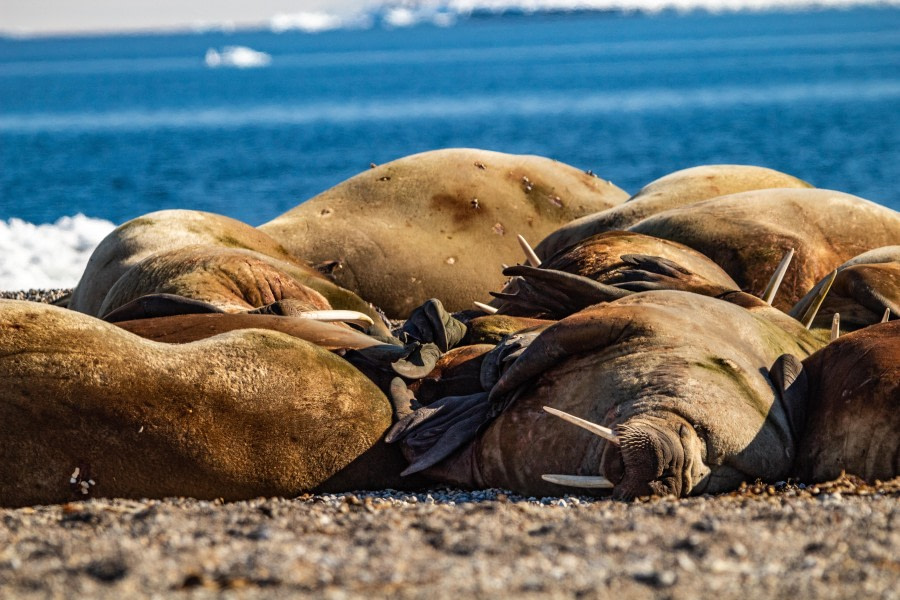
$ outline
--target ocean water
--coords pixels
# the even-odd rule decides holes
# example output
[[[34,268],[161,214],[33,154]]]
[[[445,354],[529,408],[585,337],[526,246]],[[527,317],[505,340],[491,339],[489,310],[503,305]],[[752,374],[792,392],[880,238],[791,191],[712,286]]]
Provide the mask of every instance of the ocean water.
[[[317,33],[260,31],[0,40],[0,290],[74,284],[91,249],[113,225],[163,207],[213,211],[258,225],[376,163],[435,148],[463,146],[548,156],[596,173],[631,192],[669,172],[698,164],[739,163],[768,166],[801,177],[817,186],[849,192],[900,210],[900,8],[860,8],[816,11],[660,14],[587,13],[467,18],[447,27],[424,24],[402,28],[344,29]]]

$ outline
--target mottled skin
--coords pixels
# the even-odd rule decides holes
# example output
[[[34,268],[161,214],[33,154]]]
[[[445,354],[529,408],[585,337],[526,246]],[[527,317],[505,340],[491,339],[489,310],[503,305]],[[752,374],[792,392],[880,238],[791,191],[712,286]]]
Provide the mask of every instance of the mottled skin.
[[[717,263],[740,285],[740,289],[757,296],[761,294],[785,253],[793,247],[795,253],[773,305],[786,312],[823,277],[849,259],[871,249],[895,243],[900,239],[900,213],[852,195],[822,189],[768,189],[723,196],[658,214],[630,227],[632,231],[680,242],[706,255]]]
[[[126,271],[111,287],[98,311],[101,317],[142,296],[161,293],[171,294],[209,303],[226,312],[246,311],[284,300],[290,300],[300,304],[307,310],[323,310],[331,308],[345,308],[366,313],[374,320],[374,332],[383,335],[389,332],[373,308],[348,291],[327,280],[311,268],[280,260],[249,250],[220,248],[209,246],[187,246],[174,250],[161,252],[147,257]]]
[[[233,500],[265,496],[292,496],[328,482],[372,448],[391,423],[391,407],[386,397],[367,379],[339,357],[303,340],[272,331],[243,330],[180,346],[147,341],[106,322],[76,312],[30,302],[0,301],[0,470],[0,505],[11,506],[64,502],[74,497],[109,496],[133,498],[179,496]],[[80,479],[93,479],[88,496],[73,492],[69,479],[77,467]],[[379,473],[369,469],[369,481]]]
[[[676,242],[627,231],[612,231],[591,236],[557,252],[540,265],[541,270],[568,273],[626,290],[637,291],[676,289],[715,296],[727,291],[738,290],[739,286],[713,261],[699,252]],[[565,290],[551,280],[543,281],[534,278],[538,273],[532,271],[512,279],[504,289],[500,297],[492,303],[500,314],[539,318],[560,319],[590,305],[607,299],[588,290],[582,295],[576,290]],[[546,302],[548,296],[564,291],[564,297],[555,302]],[[664,270],[653,268],[661,264]]]
[[[872,250],[855,257],[838,267],[838,273],[811,326],[813,330],[825,335],[829,334],[834,313],[840,313],[840,328],[842,332],[850,332],[880,322],[883,317],[885,309],[889,309],[894,319],[900,318],[900,246],[889,246]],[[821,281],[793,307],[789,314],[798,319],[802,317],[825,282]]]
[[[813,186],[797,178],[768,168],[744,165],[705,165],[680,170],[653,181],[624,203],[606,210],[577,219],[563,226],[545,238],[535,249],[539,257],[546,258],[579,241],[601,232],[626,229],[647,217],[674,208],[720,196],[752,190],[772,188],[808,188]]]
[[[877,479],[886,480],[900,475],[900,320],[868,327],[841,337],[802,362],[808,385],[808,417],[799,449],[795,476],[806,482],[815,482],[833,479],[845,471],[871,481]]]
[[[473,300],[485,300],[486,291],[502,287],[503,278],[498,267],[503,263],[513,264],[520,256],[516,233],[536,241],[571,219],[622,203],[628,195],[610,183],[559,162],[536,156],[522,156],[470,149],[445,149],[410,156],[368,170],[328,190],[260,227],[295,255],[316,263],[335,261],[341,266],[332,272],[337,283],[379,306],[392,318],[403,318],[429,298],[438,297],[451,312],[469,308]]]
[[[88,314],[98,316],[103,301],[112,285],[130,268],[154,253],[172,250],[191,245],[202,245],[215,247],[252,250],[273,258],[294,263],[300,268],[306,266],[291,257],[281,245],[262,232],[242,222],[218,214],[189,210],[165,210],[147,214],[124,223],[107,235],[94,251],[82,276],[69,301],[68,308]]]
[[[584,310],[549,327],[531,343],[494,386],[489,397],[500,413],[468,446],[424,473],[442,482],[474,488],[501,487],[532,495],[559,494],[567,489],[541,480],[541,474],[604,475],[615,484],[614,495],[625,498],[652,493],[684,495],[726,491],[749,479],[778,480],[787,476],[794,460],[797,441],[789,410],[777,397],[768,371],[781,354],[789,352],[803,358],[820,346],[817,340],[789,316],[745,295],[747,307],[687,292],[666,291],[642,293]],[[623,441],[621,448],[542,411],[545,404],[617,430]]]

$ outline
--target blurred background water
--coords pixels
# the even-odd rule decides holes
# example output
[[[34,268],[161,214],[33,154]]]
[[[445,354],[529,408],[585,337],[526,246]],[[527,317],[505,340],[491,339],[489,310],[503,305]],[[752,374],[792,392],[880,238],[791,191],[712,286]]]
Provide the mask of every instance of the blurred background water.
[[[400,29],[339,30],[316,33],[258,31],[0,40],[0,226],[50,223],[78,213],[117,224],[149,211],[175,207],[214,211],[257,225],[374,164],[434,148],[463,146],[552,157],[598,174],[630,192],[671,171],[703,163],[741,163],[767,166],[796,175],[817,186],[846,191],[900,210],[900,145],[900,8],[866,8],[800,12],[616,14],[592,13],[470,18],[447,28],[426,24]]]

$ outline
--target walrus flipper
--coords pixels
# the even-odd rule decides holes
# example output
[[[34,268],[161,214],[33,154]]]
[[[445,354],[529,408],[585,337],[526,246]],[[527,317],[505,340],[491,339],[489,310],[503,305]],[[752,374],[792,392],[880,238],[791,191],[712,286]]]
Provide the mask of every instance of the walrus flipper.
[[[101,318],[106,321],[112,323],[123,321],[188,314],[222,313],[222,309],[210,303],[173,294],[163,293],[156,293],[142,296],[123,305],[111,311]]]
[[[801,360],[792,354],[782,354],[775,362],[770,370],[769,375],[776,392],[776,397],[782,406],[787,417],[793,439],[795,443],[799,441],[805,427],[808,407],[808,382]]]
[[[405,476],[420,472],[437,464],[474,439],[481,427],[489,418],[490,405],[487,391],[465,396],[453,396],[442,398],[409,414],[394,425],[388,432],[385,441],[389,443],[400,442],[410,465],[400,474]]]
[[[619,289],[593,280],[587,277],[559,270],[520,265],[504,268],[503,275],[518,278],[514,294],[490,292],[492,296],[499,298],[518,311],[534,315],[546,315],[552,318],[563,318],[593,304],[612,301],[630,295],[630,291]],[[500,312],[510,312],[506,306],[507,310],[501,308]]]
[[[442,352],[446,352],[458,344],[466,334],[467,326],[455,318],[446,311],[439,299],[432,298],[413,311],[401,328],[393,333],[404,343],[418,342],[423,344],[434,343]]]
[[[866,308],[880,315],[887,309],[893,314],[895,318],[900,317],[900,303],[897,298],[892,298],[883,293],[885,290],[877,289],[870,281],[854,272],[850,273],[851,278],[848,286],[848,290],[856,301]]]
[[[619,289],[637,292],[660,290],[674,290],[689,291],[711,296],[715,296],[731,290],[713,283],[673,261],[662,257],[639,254],[625,254],[620,257],[622,262],[628,266],[607,282],[611,285]]]

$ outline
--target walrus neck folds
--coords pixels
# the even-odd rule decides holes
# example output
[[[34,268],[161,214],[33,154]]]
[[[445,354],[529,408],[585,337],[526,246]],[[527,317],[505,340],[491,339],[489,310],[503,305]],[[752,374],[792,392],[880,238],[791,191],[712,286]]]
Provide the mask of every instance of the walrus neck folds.
[[[644,416],[632,419],[618,426],[620,445],[617,451],[604,454],[604,473],[615,484],[614,496],[625,499],[648,495],[666,495],[687,496],[711,473],[704,461],[703,444],[693,427],[682,418],[674,415],[664,417]]]

